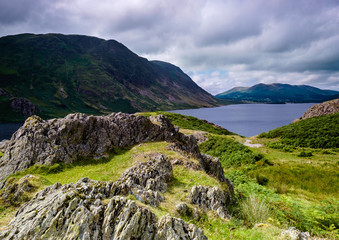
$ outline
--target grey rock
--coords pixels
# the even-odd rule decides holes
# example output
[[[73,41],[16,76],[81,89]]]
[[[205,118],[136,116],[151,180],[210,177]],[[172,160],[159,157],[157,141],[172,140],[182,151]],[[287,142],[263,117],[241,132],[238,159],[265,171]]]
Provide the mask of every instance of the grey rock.
[[[158,117],[158,120],[164,120],[164,124],[154,124],[146,117],[120,113],[114,113],[107,116],[88,116],[84,114],[77,113],[68,115],[64,118],[58,119],[53,119],[45,121],[35,115],[26,120],[24,125],[13,135],[4,152],[4,156],[0,160],[0,173],[1,179],[6,177],[10,174],[23,170],[35,164],[45,164],[50,165],[62,161],[66,163],[72,163],[76,161],[79,156],[92,157],[103,157],[110,150],[114,148],[120,148],[134,145],[142,142],[170,140],[175,135],[176,131],[169,121],[163,117]]]
[[[294,227],[290,227],[289,229],[282,232],[283,237],[284,236],[286,236],[291,240],[307,240],[311,239],[310,236],[311,235],[307,232],[302,232]]]
[[[202,239],[207,240],[207,238],[199,228],[192,224],[186,224],[182,219],[173,217],[167,215],[163,217],[159,220],[158,227],[158,231],[154,239],[156,240],[171,239],[169,240],[179,239],[186,240],[191,239],[198,240]]]
[[[196,239],[194,240],[207,239],[202,231],[192,224],[186,224],[183,220],[166,216],[158,221],[153,213],[147,208],[138,206],[135,202],[119,196],[113,196],[107,205],[103,204],[100,199],[86,198],[89,192],[105,192],[109,183],[96,181],[85,178],[74,184],[60,185],[62,184],[56,184],[38,193],[28,202],[19,208],[15,215],[15,217],[3,231],[0,231],[0,238],[6,240],[23,239],[27,240],[44,239],[140,239]]]
[[[333,114],[339,112],[339,99],[335,99],[333,100],[327,101],[322,103],[311,106],[303,115],[301,118],[301,119],[305,119],[324,115],[328,115]]]
[[[31,116],[36,113],[38,109],[32,102],[25,98],[14,98],[11,102],[11,108],[22,113],[25,117],[27,117]]]
[[[183,202],[177,205],[176,206],[176,212],[177,212],[181,215],[186,215],[188,210],[188,208],[186,204],[186,203]]]
[[[216,211],[220,218],[227,219],[231,218],[230,217],[228,213],[226,208],[227,204],[230,204],[230,198],[229,193],[224,192],[218,188],[216,187],[210,187],[204,186],[198,185],[200,186],[194,186],[191,190],[190,195],[190,199],[191,203],[196,204],[201,208],[205,208]]]
[[[160,202],[164,200],[163,196],[159,192],[164,193],[167,188],[167,184],[172,178],[173,172],[171,163],[165,155],[159,154],[148,161],[149,162],[142,163],[130,168],[124,172],[119,180],[122,189],[128,189],[129,193],[134,195],[137,199],[150,205],[155,207],[159,205]]]
[[[1,141],[0,142],[0,152],[4,152],[8,145],[10,141],[8,140],[3,140]]]
[[[14,206],[19,206],[20,204],[29,200],[29,193],[36,189],[35,188],[31,181],[35,179],[36,177],[32,175],[27,175],[16,181],[13,179],[8,179],[4,181],[3,182],[0,187],[1,190],[0,197],[1,200],[10,204]]]

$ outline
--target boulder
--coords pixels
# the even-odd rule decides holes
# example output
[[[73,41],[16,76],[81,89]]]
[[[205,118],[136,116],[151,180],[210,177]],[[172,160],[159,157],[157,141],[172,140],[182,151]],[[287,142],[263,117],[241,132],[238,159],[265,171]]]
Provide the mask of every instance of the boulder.
[[[32,102],[25,98],[14,98],[11,102],[11,108],[16,111],[20,112],[26,117],[32,116],[32,115],[36,113],[38,109]]]
[[[221,190],[217,187],[210,187],[204,186],[198,185],[200,186],[194,186],[191,190],[189,198],[190,198],[191,203],[196,204],[200,207],[216,211],[220,218],[225,219],[229,219],[230,217],[228,213],[226,208],[227,204],[230,204],[230,198],[231,198],[230,194],[225,192]]]
[[[202,230],[201,230],[194,225],[185,223],[182,219],[173,217],[167,215],[163,217],[159,220],[158,226],[158,230],[156,235],[154,239],[157,240],[170,239],[168,240],[181,239],[186,240],[191,239],[198,240],[200,239],[207,240],[207,237],[203,234]]]
[[[165,192],[167,188],[167,184],[172,178],[173,172],[171,163],[165,155],[160,154],[154,157],[147,162],[139,164],[135,166],[130,168],[124,172],[118,182],[120,182],[120,186],[123,185],[127,189],[128,193],[132,194],[139,200],[154,207],[158,206],[160,202],[164,200],[163,196],[160,194]]]
[[[311,235],[307,232],[302,232],[294,227],[290,227],[289,229],[282,232],[282,235],[288,237],[288,239],[293,240],[307,240],[311,239],[310,236]]]

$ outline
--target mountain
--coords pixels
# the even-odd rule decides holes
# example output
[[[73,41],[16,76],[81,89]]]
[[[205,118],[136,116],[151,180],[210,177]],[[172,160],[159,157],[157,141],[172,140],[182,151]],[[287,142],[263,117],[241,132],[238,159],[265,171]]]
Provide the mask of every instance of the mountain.
[[[46,118],[62,116],[72,112],[82,112],[92,114],[103,114],[115,111],[130,112],[185,108],[206,107],[217,106],[217,100],[197,85],[179,68],[169,63],[158,61],[150,61],[135,54],[122,44],[114,40],[105,40],[93,37],[77,35],[47,34],[39,35],[29,34],[0,37],[0,106],[1,116],[0,121],[20,121],[32,114],[37,114]]]
[[[339,97],[339,91],[325,90],[306,85],[293,85],[276,83],[270,84],[264,84],[260,83],[251,87],[239,87],[233,88],[225,92],[219,94],[215,96],[216,98],[229,100],[246,101],[252,102],[273,103],[291,103],[314,102],[321,102],[337,98]]]

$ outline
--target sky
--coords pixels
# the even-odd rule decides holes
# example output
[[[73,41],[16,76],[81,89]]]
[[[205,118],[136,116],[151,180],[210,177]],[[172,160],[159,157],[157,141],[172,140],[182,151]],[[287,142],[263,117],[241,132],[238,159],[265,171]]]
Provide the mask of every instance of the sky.
[[[160,60],[169,62],[178,66],[186,73],[201,87],[212,94],[217,94],[237,86],[251,86],[258,83],[281,83],[310,85],[324,89],[339,90],[339,1],[335,0],[142,0],[20,0],[0,0],[0,36],[24,33],[55,33],[88,35],[106,39],[114,39],[122,43],[135,53],[151,60]]]

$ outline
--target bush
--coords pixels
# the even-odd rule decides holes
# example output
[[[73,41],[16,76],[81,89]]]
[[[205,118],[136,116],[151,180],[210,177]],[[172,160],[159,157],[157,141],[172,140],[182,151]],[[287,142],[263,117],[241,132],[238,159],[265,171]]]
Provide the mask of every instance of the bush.
[[[268,184],[269,180],[268,178],[262,175],[258,174],[257,173],[256,178],[257,183],[263,186],[266,186]]]
[[[309,157],[313,156],[312,152],[304,151],[305,150],[302,151],[296,156],[301,157]]]
[[[203,153],[214,156],[219,158],[220,162],[222,163],[222,167],[226,168],[234,166],[239,166],[249,164],[255,164],[255,163],[263,160],[263,164],[267,162],[262,154],[254,153],[247,147],[242,144],[231,139],[219,136],[209,136],[209,139],[201,144],[200,145],[200,149]]]

